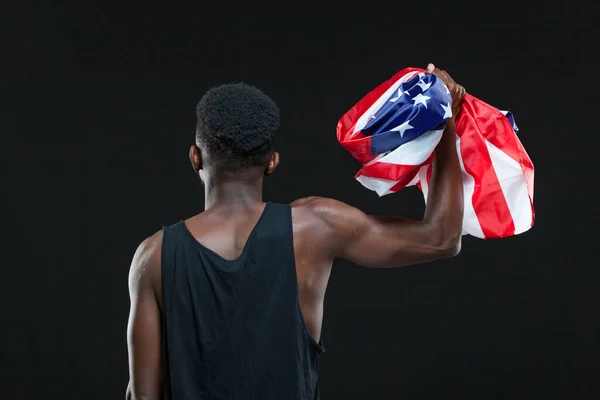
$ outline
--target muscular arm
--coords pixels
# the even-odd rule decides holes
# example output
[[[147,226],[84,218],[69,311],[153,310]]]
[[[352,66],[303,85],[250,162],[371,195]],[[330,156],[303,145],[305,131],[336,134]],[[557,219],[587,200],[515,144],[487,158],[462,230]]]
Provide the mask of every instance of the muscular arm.
[[[397,267],[431,261],[456,255],[460,250],[463,214],[463,189],[462,176],[456,147],[455,130],[455,118],[460,112],[464,88],[456,83],[445,71],[437,69],[433,64],[429,64],[427,71],[434,74],[444,82],[452,97],[452,108],[453,116],[449,119],[441,140],[435,150],[435,157],[426,208],[423,219],[419,221],[411,220],[401,217],[385,217],[368,215],[357,209],[335,200],[314,198],[297,202],[296,206],[310,223],[307,235],[303,235],[315,251],[330,259],[337,257],[344,258],[356,264],[371,267]]]
[[[339,201],[323,198],[313,198],[297,202],[296,207],[305,208],[307,217],[313,221],[314,229],[311,236],[315,246],[324,248],[325,254],[332,258],[338,257],[366,267],[398,267],[432,261],[453,256],[459,252],[462,232],[463,202],[462,177],[456,147],[453,119],[448,124],[442,139],[436,148],[435,157],[427,204],[423,219],[418,221],[400,217],[386,217],[370,215]]]
[[[134,256],[129,273],[129,288],[131,304],[127,332],[130,380],[127,389],[126,400],[157,400],[161,398],[161,320],[156,288],[160,272],[160,251],[162,240],[162,233],[158,233],[144,241],[138,248]]]

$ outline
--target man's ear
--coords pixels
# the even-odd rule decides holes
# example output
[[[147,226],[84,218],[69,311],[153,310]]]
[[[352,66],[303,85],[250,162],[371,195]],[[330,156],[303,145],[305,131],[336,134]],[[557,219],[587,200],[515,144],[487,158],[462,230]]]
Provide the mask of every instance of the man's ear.
[[[189,154],[189,158],[195,173],[198,174],[198,173],[202,168],[202,160],[200,148],[195,145],[190,146]]]
[[[268,176],[272,174],[279,164],[280,160],[279,153],[277,152],[273,152],[267,164],[264,174],[266,176]]]

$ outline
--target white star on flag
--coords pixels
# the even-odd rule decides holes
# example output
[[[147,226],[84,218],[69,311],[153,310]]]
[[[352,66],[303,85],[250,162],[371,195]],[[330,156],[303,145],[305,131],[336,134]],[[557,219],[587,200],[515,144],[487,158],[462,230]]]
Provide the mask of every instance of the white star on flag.
[[[414,106],[415,106],[419,103],[423,104],[425,107],[426,109],[427,107],[427,100],[431,99],[430,98],[429,96],[426,96],[421,93],[420,93],[412,99],[414,102]]]
[[[421,87],[423,93],[424,92],[433,84],[431,82],[427,83],[426,83],[422,80],[421,80],[416,84]]]
[[[400,125],[390,130],[391,131],[397,131],[399,132],[401,137],[403,137],[403,135],[405,132],[405,131],[413,128],[414,127],[409,124],[409,121],[406,121]]]
[[[389,101],[391,102],[395,102],[403,95],[402,88],[398,88],[398,90],[396,96],[396,97],[390,99]]]
[[[440,103],[440,105],[443,109],[445,113],[444,114],[443,119],[451,118],[452,117],[452,113],[450,104],[446,105],[445,105],[442,103]]]

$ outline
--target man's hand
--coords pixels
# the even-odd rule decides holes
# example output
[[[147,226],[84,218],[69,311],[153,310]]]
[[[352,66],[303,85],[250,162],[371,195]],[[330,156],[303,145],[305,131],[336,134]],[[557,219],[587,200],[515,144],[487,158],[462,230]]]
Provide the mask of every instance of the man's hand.
[[[445,70],[441,70],[436,68],[434,64],[430,63],[427,68],[427,72],[435,75],[441,79],[444,83],[448,89],[452,97],[452,113],[453,115],[451,119],[455,120],[459,114],[461,110],[461,106],[463,97],[465,93],[464,87],[456,83]]]

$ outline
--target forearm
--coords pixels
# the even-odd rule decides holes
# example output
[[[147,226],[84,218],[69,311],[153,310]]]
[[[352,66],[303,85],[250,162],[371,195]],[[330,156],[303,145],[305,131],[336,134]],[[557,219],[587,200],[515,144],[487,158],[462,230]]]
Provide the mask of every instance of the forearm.
[[[435,241],[439,243],[440,247],[454,249],[459,246],[462,233],[463,209],[463,189],[462,176],[456,147],[455,130],[454,120],[449,120],[442,138],[435,151],[435,159],[429,189],[426,208],[423,221],[432,225],[436,234]]]

